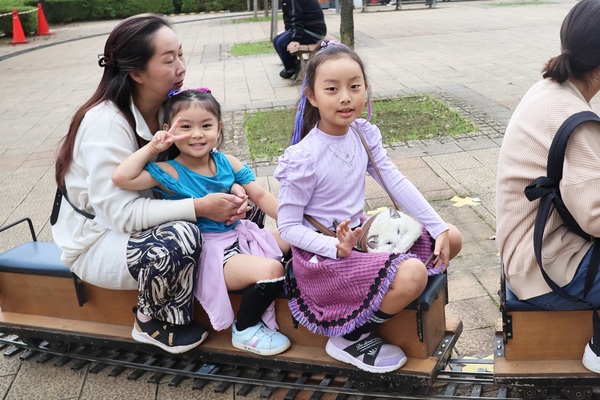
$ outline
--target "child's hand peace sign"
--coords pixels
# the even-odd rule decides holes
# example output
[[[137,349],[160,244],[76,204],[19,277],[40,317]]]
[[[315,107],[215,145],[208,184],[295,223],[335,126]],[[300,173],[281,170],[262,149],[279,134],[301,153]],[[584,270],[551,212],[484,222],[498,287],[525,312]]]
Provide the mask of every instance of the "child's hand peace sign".
[[[191,134],[175,135],[174,133],[178,127],[180,122],[181,118],[177,118],[168,131],[162,130],[155,133],[150,143],[151,147],[158,153],[162,152],[166,150],[174,143],[181,140],[185,140],[189,138]]]

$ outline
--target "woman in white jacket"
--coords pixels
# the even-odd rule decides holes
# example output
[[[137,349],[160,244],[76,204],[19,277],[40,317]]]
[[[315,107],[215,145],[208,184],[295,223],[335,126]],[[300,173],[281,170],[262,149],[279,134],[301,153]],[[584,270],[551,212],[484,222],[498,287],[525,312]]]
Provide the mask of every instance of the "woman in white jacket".
[[[194,284],[202,247],[202,239],[195,222],[199,216],[221,221],[233,221],[243,216],[248,209],[244,190],[234,194],[212,194],[202,198],[173,201],[153,199],[151,193],[123,190],[112,184],[111,173],[125,158],[149,141],[162,124],[162,105],[170,90],[182,87],[186,69],[180,41],[165,17],[153,14],[142,14],[125,19],[115,27],[107,39],[103,54],[99,55],[99,65],[105,70],[94,94],[74,115],[68,132],[60,146],[56,164],[56,182],[64,198],[57,207],[58,215],[53,217],[53,238],[62,251],[62,259],[80,279],[95,285],[112,289],[138,289],[138,303],[132,337],[138,341],[155,345],[171,353],[181,353],[199,345],[207,335],[207,330],[193,322]]]

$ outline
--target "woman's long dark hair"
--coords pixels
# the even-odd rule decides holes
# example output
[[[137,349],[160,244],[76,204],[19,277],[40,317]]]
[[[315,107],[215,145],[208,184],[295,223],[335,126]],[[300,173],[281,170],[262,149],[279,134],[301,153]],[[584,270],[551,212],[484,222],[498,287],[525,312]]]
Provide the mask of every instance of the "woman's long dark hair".
[[[59,188],[65,190],[64,178],[73,160],[73,150],[78,129],[86,113],[92,108],[102,102],[108,100],[113,102],[128,121],[132,127],[135,127],[134,118],[130,109],[129,103],[134,87],[132,79],[129,74],[132,70],[144,71],[155,50],[153,43],[154,34],[162,27],[171,27],[169,20],[164,16],[156,14],[140,14],[126,19],[119,23],[111,32],[106,42],[103,54],[99,55],[99,65],[104,68],[103,75],[95,92],[76,112],[72,120],[67,134],[59,147],[55,170],[55,178]]]
[[[565,18],[562,24],[560,33],[561,45],[561,54],[550,59],[546,64],[543,70],[543,77],[562,84],[569,78],[589,84],[588,73],[594,70],[600,66],[600,0],[580,0],[571,10]]]

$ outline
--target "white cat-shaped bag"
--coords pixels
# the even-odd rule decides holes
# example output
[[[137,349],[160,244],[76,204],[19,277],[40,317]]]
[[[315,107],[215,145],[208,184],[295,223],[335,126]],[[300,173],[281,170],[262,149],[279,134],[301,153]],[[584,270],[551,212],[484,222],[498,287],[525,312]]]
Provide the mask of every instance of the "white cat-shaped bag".
[[[420,223],[412,217],[391,207],[371,217],[363,226],[363,231],[357,247],[363,251],[372,252],[406,253],[420,237],[422,232],[422,228]]]

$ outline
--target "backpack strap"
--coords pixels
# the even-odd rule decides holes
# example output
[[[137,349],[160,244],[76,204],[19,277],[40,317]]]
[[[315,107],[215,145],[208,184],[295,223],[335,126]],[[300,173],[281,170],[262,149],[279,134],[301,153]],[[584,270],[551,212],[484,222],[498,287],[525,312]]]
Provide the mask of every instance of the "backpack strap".
[[[565,299],[572,301],[577,301],[589,304],[585,299],[570,295],[553,281],[548,275],[542,266],[541,249],[545,225],[553,205],[569,229],[585,239],[593,241],[593,237],[582,230],[562,201],[559,187],[559,183],[562,178],[564,165],[564,159],[567,143],[574,130],[583,122],[592,121],[600,122],[600,117],[591,111],[582,111],[567,118],[559,128],[554,138],[549,151],[546,177],[539,177],[526,187],[524,193],[530,202],[540,198],[534,231],[534,250],[537,262],[543,277],[551,289]],[[584,291],[584,298],[591,287],[600,263],[600,246],[595,246],[593,251],[592,258],[586,279]]]
[[[96,216],[75,206],[70,200],[67,195],[66,191],[64,192],[59,188],[57,188],[53,205],[50,221],[51,225],[53,225],[57,222],[61,204],[63,198],[71,205],[74,211],[85,217],[93,220]]]

